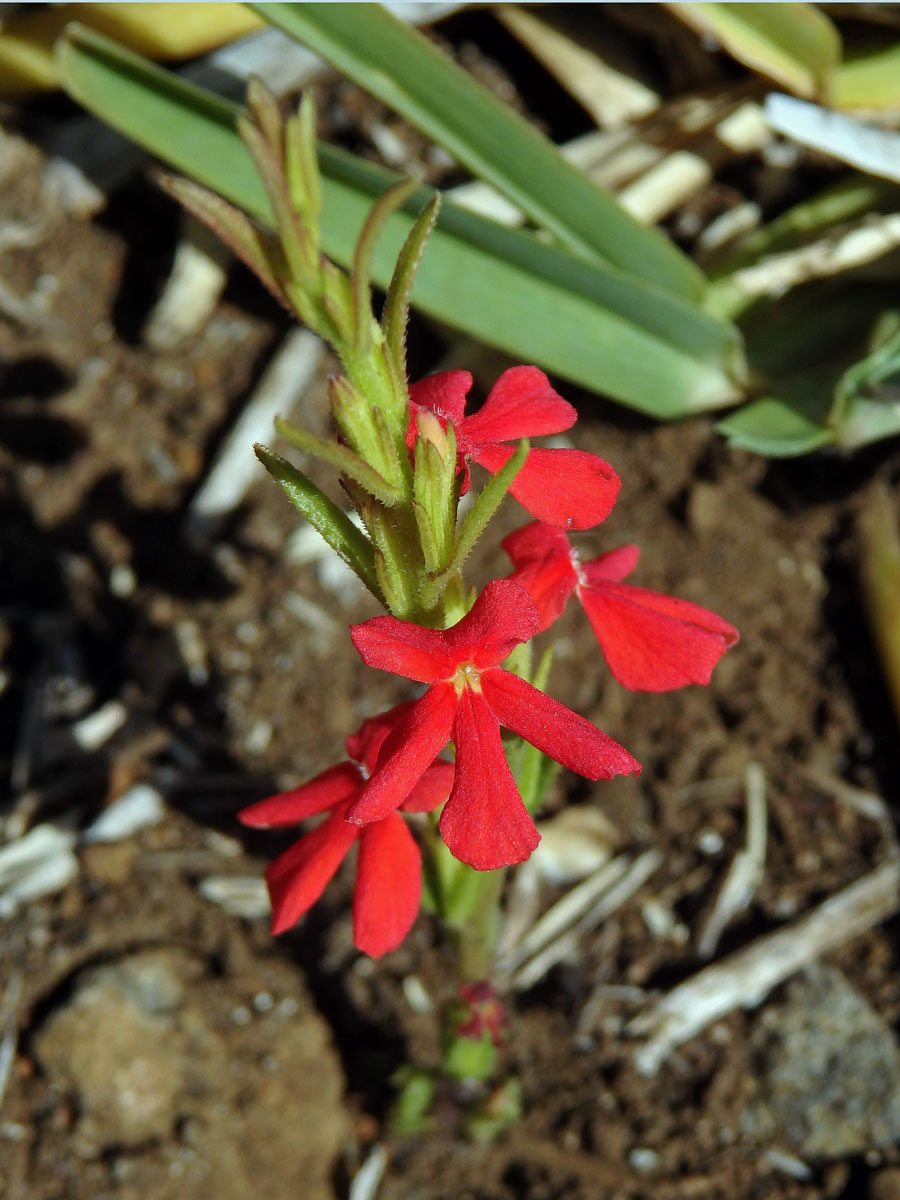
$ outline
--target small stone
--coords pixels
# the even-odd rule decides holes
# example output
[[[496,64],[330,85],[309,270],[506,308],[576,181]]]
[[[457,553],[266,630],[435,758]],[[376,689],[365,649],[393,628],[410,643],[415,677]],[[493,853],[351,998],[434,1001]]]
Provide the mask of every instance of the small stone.
[[[834,1159],[884,1148],[900,1140],[900,1044],[891,1028],[837,969],[817,965],[787,985],[782,1003],[769,1005],[759,1017],[750,1039],[751,1056],[761,1066],[754,1092],[742,1119],[743,1132],[756,1141],[778,1141],[803,1159]]]
[[[137,577],[132,567],[124,562],[114,566],[110,569],[108,585],[111,593],[118,598],[122,599],[132,596],[137,586]]]
[[[254,722],[245,738],[245,750],[252,755],[260,755],[264,753],[270,744],[273,734],[272,723],[264,719],[259,719]]]
[[[635,1171],[642,1174],[655,1170],[659,1164],[659,1154],[651,1148],[637,1147],[628,1154],[628,1165]]]

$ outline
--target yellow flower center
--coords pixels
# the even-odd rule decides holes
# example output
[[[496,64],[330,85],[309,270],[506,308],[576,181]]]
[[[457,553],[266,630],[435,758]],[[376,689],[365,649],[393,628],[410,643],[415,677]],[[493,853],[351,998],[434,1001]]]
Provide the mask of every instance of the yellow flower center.
[[[472,662],[459,663],[452,681],[458,696],[467,687],[479,694],[481,694],[480,673]]]

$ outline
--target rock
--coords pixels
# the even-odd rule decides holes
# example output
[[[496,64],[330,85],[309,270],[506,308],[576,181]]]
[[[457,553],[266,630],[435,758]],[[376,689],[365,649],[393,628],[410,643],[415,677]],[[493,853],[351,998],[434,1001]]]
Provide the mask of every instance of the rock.
[[[101,1195],[112,1200],[240,1200],[259,1195],[271,1200],[334,1200],[333,1168],[349,1133],[343,1077],[328,1025],[315,1009],[296,968],[275,958],[261,970],[256,963],[207,966],[201,953],[169,948],[136,953],[77,976],[71,996],[44,1021],[32,1040],[35,1057],[51,1085],[60,1093],[59,1109],[79,1113],[76,1128],[54,1133],[47,1122],[34,1156],[34,1182],[51,1172],[80,1180],[71,1200],[89,1200]]]
[[[811,968],[787,985],[782,1002],[765,1007],[750,1037],[750,1051],[759,1068],[754,1091],[741,1121],[745,1133],[757,1142],[775,1141],[785,1145],[804,1159],[832,1159],[887,1147],[900,1139],[900,1044],[890,1027],[836,969],[820,965]]]
[[[127,957],[116,964],[85,973],[70,1003],[50,1016],[35,1040],[35,1053],[45,1072],[77,1096],[81,1114],[78,1131],[81,1138],[101,1149],[109,1145],[133,1146],[169,1134],[176,1116],[175,1101],[183,1082],[186,1049],[182,1032],[175,1028],[174,1015],[183,997],[183,976],[190,967],[189,956],[171,951],[150,951]]]

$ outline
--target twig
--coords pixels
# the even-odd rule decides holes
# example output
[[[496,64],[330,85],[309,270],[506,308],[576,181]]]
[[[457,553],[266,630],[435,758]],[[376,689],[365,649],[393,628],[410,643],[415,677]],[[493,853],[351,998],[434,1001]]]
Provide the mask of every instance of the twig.
[[[877,794],[848,783],[844,780],[812,767],[800,767],[801,773],[817,788],[860,815],[880,824],[886,819],[890,821],[890,814],[884,799]]]
[[[891,859],[832,897],[794,924],[763,937],[749,946],[704,969],[668,993],[653,1009],[637,1017],[627,1028],[630,1035],[649,1038],[635,1053],[634,1060],[639,1073],[653,1076],[673,1049],[736,1008],[758,1006],[773,988],[804,967],[893,915],[900,907],[900,859]]]
[[[518,990],[527,990],[541,980],[548,971],[575,951],[584,938],[630,899],[658,868],[662,861],[662,856],[654,848],[645,852],[632,862],[626,860],[627,868],[617,881],[607,889],[594,906],[565,934],[556,939],[522,965],[513,978],[513,986]],[[611,867],[622,860],[617,859],[606,866]]]
[[[264,919],[271,915],[271,906],[264,880],[258,876],[209,875],[199,883],[200,894],[207,900],[223,908],[228,914],[248,920]]]
[[[570,890],[539,919],[500,965],[501,969],[514,970],[527,959],[543,949],[584,915],[600,897],[619,881],[627,871],[630,861],[627,856],[620,856],[599,868],[587,879]]]
[[[766,856],[767,820],[765,779],[762,767],[756,763],[749,763],[746,770],[746,847],[735,855],[699,940],[698,951],[701,958],[710,958],[714,953],[722,933],[734,917],[748,907],[763,877]]]

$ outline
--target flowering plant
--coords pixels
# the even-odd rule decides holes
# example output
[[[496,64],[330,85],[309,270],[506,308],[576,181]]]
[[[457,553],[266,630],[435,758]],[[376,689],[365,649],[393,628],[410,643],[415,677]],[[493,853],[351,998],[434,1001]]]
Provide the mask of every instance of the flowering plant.
[[[415,269],[436,216],[436,200],[423,211],[403,247],[379,323],[371,312],[368,266],[381,228],[410,192],[404,183],[381,197],[361,232],[352,269],[347,275],[321,254],[313,111],[308,101],[285,123],[267,91],[255,84],[240,129],[266,186],[278,231],[273,238],[220,198],[181,180],[169,185],[182,202],[219,232],[291,311],[334,347],[343,369],[329,384],[336,437],[327,440],[279,421],[278,430],[292,444],[335,468],[362,527],[293,465],[262,446],[256,453],[294,503],[388,611],[349,629],[353,643],[364,663],[426,686],[420,695],[367,721],[347,739],[347,759],[293,790],[253,805],[240,815],[247,826],[269,828],[322,818],[266,871],[277,933],[290,928],[315,903],[354,844],[358,849],[353,909],[354,940],[360,950],[375,957],[396,948],[416,921],[422,895],[422,842],[432,908],[456,934],[461,985],[444,1064],[447,1074],[489,1075],[505,1023],[502,1005],[488,983],[503,869],[528,859],[541,839],[533,818],[551,779],[544,756],[591,780],[637,773],[641,766],[622,745],[546,693],[550,652],[534,668],[531,640],[555,622],[573,591],[584,607],[613,676],[627,688],[652,691],[708,682],[714,664],[739,635],[728,623],[702,607],[621,582],[637,563],[637,548],[624,547],[582,564],[568,533],[593,528],[609,515],[620,488],[619,476],[602,458],[576,449],[532,448],[529,439],[562,432],[574,424],[577,413],[536,366],[515,366],[501,374],[478,411],[465,412],[473,376],[458,369],[407,382],[405,345],[408,299]],[[464,562],[508,491],[533,519],[503,541],[514,571],[475,592],[463,579]],[[460,517],[460,500],[471,488],[473,467],[488,472],[476,499]],[[467,1043],[488,1052],[472,1058]]]

